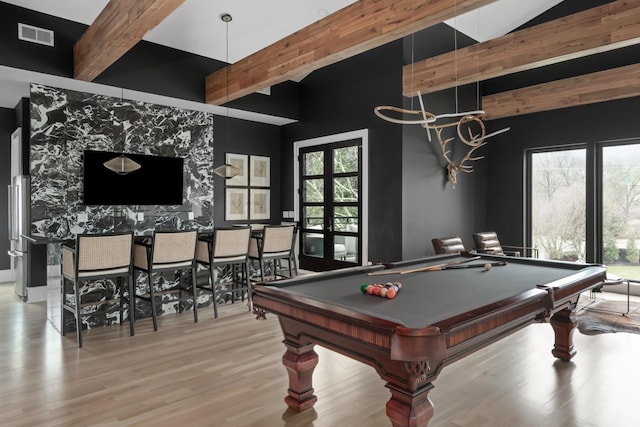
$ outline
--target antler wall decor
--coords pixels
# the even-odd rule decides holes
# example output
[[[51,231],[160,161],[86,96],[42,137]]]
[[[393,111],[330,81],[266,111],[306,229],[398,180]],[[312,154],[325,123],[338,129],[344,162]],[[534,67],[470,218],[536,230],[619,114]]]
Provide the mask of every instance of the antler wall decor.
[[[485,156],[472,157],[475,151],[486,144],[486,139],[509,130],[509,128],[505,128],[487,135],[482,116],[486,113],[482,110],[436,115],[426,111],[424,107],[420,92],[418,92],[418,96],[422,110],[410,110],[389,106],[379,106],[374,108],[374,113],[379,117],[390,122],[400,124],[418,124],[427,130],[428,141],[432,141],[430,130],[434,130],[440,146],[442,157],[447,163],[447,177],[454,189],[457,182],[457,173],[461,171],[470,174],[473,170],[473,166],[465,162],[480,160]],[[450,156],[450,151],[446,146],[455,139],[455,137],[443,139],[442,133],[443,129],[455,126],[458,137],[469,149],[465,156],[459,161],[455,163]],[[382,111],[390,111],[420,117],[415,119],[399,119],[385,115]],[[479,133],[474,133],[472,129],[473,123],[479,127]],[[436,123],[453,118],[458,119],[456,120],[440,124]],[[466,128],[469,136],[464,136],[464,128]]]

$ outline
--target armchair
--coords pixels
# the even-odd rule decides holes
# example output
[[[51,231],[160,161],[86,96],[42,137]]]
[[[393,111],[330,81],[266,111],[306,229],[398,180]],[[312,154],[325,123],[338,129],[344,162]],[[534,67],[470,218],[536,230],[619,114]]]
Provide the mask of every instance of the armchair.
[[[466,252],[463,242],[461,238],[457,236],[454,237],[436,238],[432,238],[432,243],[434,250],[436,254],[446,254],[451,253]]]
[[[507,245],[502,245],[499,240],[496,232],[490,231],[486,232],[473,233],[473,237],[475,245],[475,250],[480,253],[485,253],[497,255],[525,256],[529,256],[534,258],[538,258],[538,249],[531,247]]]

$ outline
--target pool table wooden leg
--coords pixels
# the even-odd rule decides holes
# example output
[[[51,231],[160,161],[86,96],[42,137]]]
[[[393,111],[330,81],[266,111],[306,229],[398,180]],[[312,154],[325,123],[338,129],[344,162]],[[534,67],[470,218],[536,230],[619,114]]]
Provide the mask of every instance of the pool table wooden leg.
[[[314,344],[309,343],[301,345],[285,340],[284,343],[287,349],[282,359],[289,376],[289,383],[288,394],[284,400],[289,407],[297,413],[312,407],[318,399],[313,393],[312,379],[313,371],[318,362],[318,356],[314,349]]]
[[[429,391],[434,387],[432,383],[427,384],[414,393],[400,389],[387,382],[386,387],[390,390],[392,397],[387,403],[386,408],[386,413],[391,421],[393,427],[426,427],[434,412],[433,404],[428,397]]]
[[[558,312],[557,312],[551,317],[550,322],[555,334],[555,343],[552,352],[553,356],[563,361],[570,361],[576,354],[573,343],[573,333],[576,326],[573,315],[573,311],[567,308],[566,308]]]

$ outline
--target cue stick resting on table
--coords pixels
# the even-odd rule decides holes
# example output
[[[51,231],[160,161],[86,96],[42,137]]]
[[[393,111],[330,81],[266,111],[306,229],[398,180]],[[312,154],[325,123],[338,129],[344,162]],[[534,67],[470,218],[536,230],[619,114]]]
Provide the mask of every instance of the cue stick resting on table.
[[[451,262],[432,265],[413,269],[405,270],[383,270],[374,272],[367,274],[370,276],[384,275],[397,274],[405,274],[417,272],[430,271],[438,271],[443,269],[448,266],[450,266],[467,263],[468,262],[477,260],[481,258],[480,256],[475,256],[467,259],[450,261]]]
[[[499,262],[482,263],[468,264],[464,264],[445,266],[442,267],[442,270],[451,269],[478,268],[489,268],[486,266],[504,266],[507,264],[506,261],[497,261]]]

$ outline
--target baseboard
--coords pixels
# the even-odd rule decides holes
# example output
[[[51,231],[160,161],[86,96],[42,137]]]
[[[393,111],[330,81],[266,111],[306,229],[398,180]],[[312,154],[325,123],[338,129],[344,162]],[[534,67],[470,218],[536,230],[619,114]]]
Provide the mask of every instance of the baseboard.
[[[27,303],[33,303],[45,301],[47,300],[47,286],[38,286],[36,287],[27,287]]]
[[[11,282],[13,281],[12,270],[0,270],[0,283],[7,282]]]

